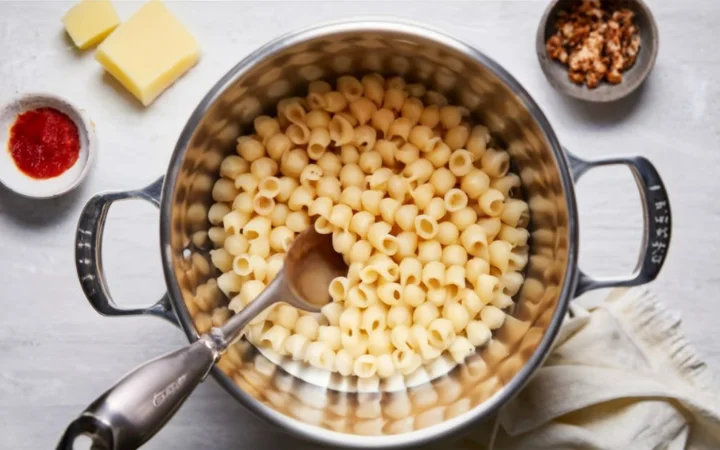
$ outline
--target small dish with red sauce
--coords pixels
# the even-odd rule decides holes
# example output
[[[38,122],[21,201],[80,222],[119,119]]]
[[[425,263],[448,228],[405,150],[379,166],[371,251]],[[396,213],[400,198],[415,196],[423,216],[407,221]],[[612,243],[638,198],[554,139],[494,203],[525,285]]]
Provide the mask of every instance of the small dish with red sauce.
[[[21,195],[36,198],[49,198],[61,195],[77,187],[86,176],[93,161],[96,143],[94,127],[83,110],[78,109],[65,99],[49,94],[27,94],[15,100],[0,110],[0,182],[9,189]]]

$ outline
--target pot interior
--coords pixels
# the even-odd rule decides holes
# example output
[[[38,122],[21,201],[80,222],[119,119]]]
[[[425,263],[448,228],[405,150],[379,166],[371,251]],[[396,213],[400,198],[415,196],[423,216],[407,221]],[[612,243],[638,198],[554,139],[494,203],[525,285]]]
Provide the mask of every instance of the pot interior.
[[[258,349],[243,339],[223,357],[216,374],[224,386],[254,412],[306,437],[332,444],[371,446],[419,443],[454,431],[474,419],[486,417],[520,388],[545,355],[563,316],[573,285],[576,246],[575,211],[570,175],[552,130],[533,101],[505,71],[476,51],[445,36],[409,25],[374,22],[325,26],[277,40],[247,58],[220,81],[191,118],[179,142],[167,177],[163,205],[163,250],[170,289],[176,311],[190,337],[209,330],[215,308],[228,305],[211,280],[218,275],[209,260],[207,209],[212,205],[211,191],[224,156],[235,152],[235,138],[251,129],[253,119],[260,114],[276,115],[276,103],[283,98],[306,94],[308,82],[317,79],[332,81],[344,73],[359,76],[372,72],[403,76],[409,82],[420,82],[470,110],[474,121],[489,127],[496,143],[510,152],[515,172],[520,175],[531,214],[530,258],[526,271],[526,281],[516,299],[516,308],[492,340],[459,366],[444,357],[408,377],[386,381],[333,375]]]

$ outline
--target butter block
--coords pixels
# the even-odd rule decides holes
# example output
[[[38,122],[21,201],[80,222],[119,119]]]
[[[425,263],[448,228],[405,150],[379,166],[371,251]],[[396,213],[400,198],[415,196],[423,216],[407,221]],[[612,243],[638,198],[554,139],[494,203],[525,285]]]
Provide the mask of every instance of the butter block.
[[[98,47],[96,58],[110,74],[114,76],[120,83],[146,106],[153,102],[155,98],[198,62],[200,50],[196,40],[160,0],[152,0],[145,4],[127,21],[121,25]]]
[[[84,0],[74,6],[67,12],[63,18],[63,23],[67,32],[76,46],[81,49],[86,49],[102,41],[120,24],[120,20],[112,4],[109,0]]]

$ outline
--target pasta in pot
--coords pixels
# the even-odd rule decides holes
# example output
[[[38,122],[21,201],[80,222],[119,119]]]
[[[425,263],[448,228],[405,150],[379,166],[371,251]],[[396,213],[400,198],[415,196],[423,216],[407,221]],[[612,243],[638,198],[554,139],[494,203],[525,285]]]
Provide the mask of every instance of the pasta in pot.
[[[470,123],[469,110],[450,104],[446,96],[396,77],[385,79],[376,73],[362,77],[340,76],[334,86],[324,81],[310,82],[307,97],[280,100],[277,117],[262,115],[253,120],[254,133],[237,138],[236,155],[227,156],[219,166],[220,178],[211,189],[214,203],[206,213],[211,226],[206,235],[216,248],[210,252],[210,261],[221,273],[215,285],[231,300],[227,305],[198,296],[195,323],[204,330],[221,324],[253,301],[281,270],[283,260],[296,235],[312,225],[318,232],[331,235],[333,247],[350,266],[347,275],[333,279],[328,289],[332,301],[314,316],[282,303],[254,318],[246,336],[252,343],[321,369],[364,378],[408,375],[445,352],[457,363],[493,339],[524,282],[523,270],[528,261],[530,207],[516,195],[522,179],[512,172],[509,153],[499,148],[484,125]]]

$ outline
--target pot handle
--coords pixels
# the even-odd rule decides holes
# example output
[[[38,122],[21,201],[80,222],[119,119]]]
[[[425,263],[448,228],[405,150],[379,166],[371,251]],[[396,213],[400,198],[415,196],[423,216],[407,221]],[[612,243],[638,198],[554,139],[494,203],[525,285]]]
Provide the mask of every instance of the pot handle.
[[[162,177],[141,190],[119,192],[101,193],[94,196],[88,201],[81,213],[76,234],[76,265],[79,278],[82,288],[92,307],[99,313],[106,316],[151,315],[163,318],[178,326],[167,292],[158,302],[148,307],[140,308],[121,308],[117,307],[109,292],[102,265],[102,239],[106,218],[112,203],[119,200],[134,199],[144,199],[159,208],[161,194],[164,178]]]
[[[594,161],[584,160],[574,155],[566,150],[575,182],[591,168],[612,165],[627,165],[631,170],[635,178],[640,192],[644,215],[644,227],[642,249],[635,271],[629,277],[622,277],[598,279],[591,277],[580,269],[578,282],[575,295],[578,296],[587,291],[607,287],[626,287],[644,284],[656,279],[666,259],[671,236],[672,222],[669,198],[663,182],[655,167],[645,158],[640,156],[622,157],[616,157]]]

